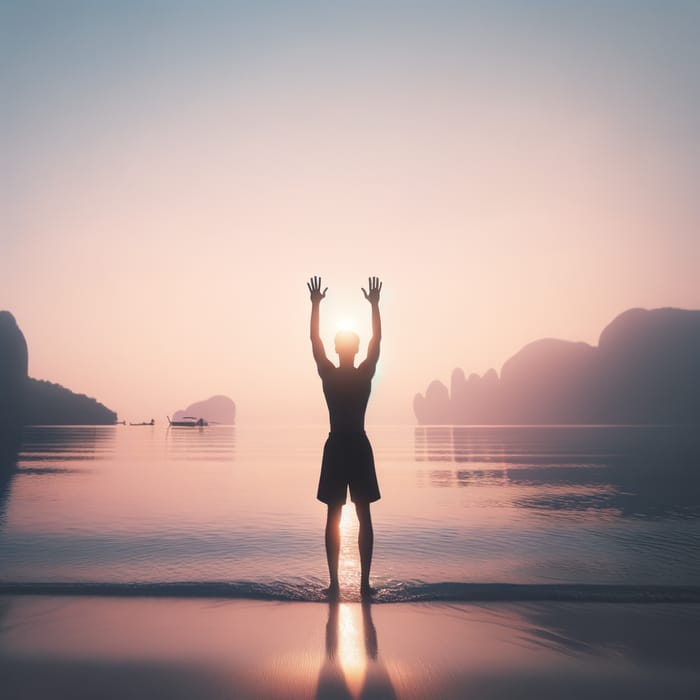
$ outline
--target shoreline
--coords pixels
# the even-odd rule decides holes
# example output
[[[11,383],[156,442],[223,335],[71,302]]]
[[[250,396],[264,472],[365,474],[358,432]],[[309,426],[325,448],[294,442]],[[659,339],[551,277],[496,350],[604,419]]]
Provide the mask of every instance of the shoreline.
[[[555,584],[483,582],[407,582],[389,581],[377,586],[376,593],[369,601],[362,601],[355,586],[341,591],[340,603],[367,602],[377,605],[416,602],[440,603],[445,602],[463,603],[576,602],[589,604],[600,603],[641,604],[689,604],[700,603],[700,585],[575,584],[559,583]],[[322,584],[317,582],[261,582],[245,581],[170,581],[114,582],[85,581],[71,582],[0,582],[0,596],[54,596],[69,597],[82,596],[114,598],[218,599],[286,602],[329,603]]]

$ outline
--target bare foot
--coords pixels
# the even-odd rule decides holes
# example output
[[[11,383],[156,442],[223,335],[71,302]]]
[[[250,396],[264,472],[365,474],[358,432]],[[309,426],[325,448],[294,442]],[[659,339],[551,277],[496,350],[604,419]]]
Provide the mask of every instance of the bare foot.
[[[360,590],[361,596],[364,600],[370,598],[376,593],[376,589],[372,587],[368,584],[362,584]]]
[[[327,597],[331,601],[336,601],[339,597],[339,585],[336,583],[331,585],[323,591]]]

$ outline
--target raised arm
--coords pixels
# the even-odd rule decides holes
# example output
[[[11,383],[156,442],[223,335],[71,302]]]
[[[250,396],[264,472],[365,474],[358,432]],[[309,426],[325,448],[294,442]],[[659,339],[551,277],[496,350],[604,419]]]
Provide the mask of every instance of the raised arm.
[[[366,299],[370,302],[372,311],[372,336],[368,346],[367,358],[361,363],[360,368],[367,369],[373,375],[378,361],[380,352],[381,330],[381,321],[379,309],[379,301],[382,284],[378,277],[368,277],[369,288],[369,292],[362,288],[362,291]]]
[[[312,305],[310,323],[310,336],[312,347],[313,357],[316,362],[319,374],[322,375],[324,370],[334,367],[326,355],[324,346],[320,336],[320,304],[326,293],[327,287],[321,293],[321,278],[314,275],[307,284]]]

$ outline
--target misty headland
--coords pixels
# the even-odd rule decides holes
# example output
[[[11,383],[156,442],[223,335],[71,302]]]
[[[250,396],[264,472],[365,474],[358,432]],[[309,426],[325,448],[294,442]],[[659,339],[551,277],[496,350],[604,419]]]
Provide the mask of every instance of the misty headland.
[[[533,425],[554,424],[697,424],[700,420],[700,311],[671,308],[661,308],[653,310],[631,309],[617,316],[601,333],[598,345],[547,338],[531,342],[505,362],[499,376],[493,368],[481,376],[472,373],[467,379],[462,369],[453,370],[449,389],[437,379],[429,385],[426,392],[415,396],[414,411],[419,424]]]
[[[15,432],[23,425],[112,425],[117,422],[118,414],[94,398],[75,392],[56,383],[33,378],[28,375],[28,345],[24,335],[10,311],[0,311],[0,424],[3,434]],[[215,395],[206,400],[193,403],[183,410],[174,412],[175,421],[185,416],[195,416],[212,423],[231,425],[235,424],[236,406],[231,398],[221,395]]]
[[[28,377],[28,348],[26,340],[13,315],[7,311],[0,311],[0,422],[3,432],[16,430],[23,425],[107,425],[116,423],[117,414],[93,398],[73,392],[58,384]]]

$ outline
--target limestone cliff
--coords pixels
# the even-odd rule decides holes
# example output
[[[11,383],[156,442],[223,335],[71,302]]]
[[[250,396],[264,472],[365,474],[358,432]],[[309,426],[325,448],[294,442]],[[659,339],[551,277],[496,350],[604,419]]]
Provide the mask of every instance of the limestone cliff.
[[[21,425],[28,370],[28,353],[26,341],[12,314],[7,311],[0,311],[0,431],[6,433],[14,430]]]
[[[39,425],[114,424],[118,415],[95,400],[82,394],[77,394],[57,384],[34,379],[28,377],[28,350],[26,341],[12,314],[7,311],[0,311],[0,440],[6,440],[23,425]]]
[[[414,411],[420,424],[605,424],[620,423],[643,424],[700,423],[700,311],[662,308],[653,310],[633,309],[625,312],[612,321],[601,333],[598,346],[547,338],[530,343],[504,363],[499,377],[493,369],[481,377],[472,373],[467,380],[461,368],[453,372],[450,391],[440,382],[431,383],[424,397],[418,393],[414,401]]]

